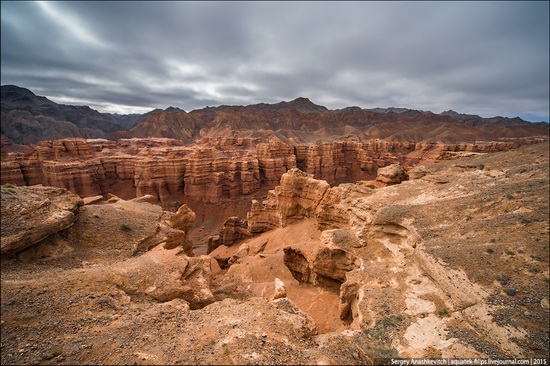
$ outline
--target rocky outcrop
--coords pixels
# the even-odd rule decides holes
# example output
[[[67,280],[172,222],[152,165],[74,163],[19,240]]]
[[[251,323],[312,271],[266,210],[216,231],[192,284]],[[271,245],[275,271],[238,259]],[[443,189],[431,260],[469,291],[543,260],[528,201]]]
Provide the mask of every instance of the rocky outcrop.
[[[236,242],[250,237],[251,235],[248,229],[248,223],[246,219],[242,219],[236,216],[232,216],[225,220],[223,226],[218,235],[213,236],[208,238],[208,244],[207,253],[211,252],[221,245],[230,246]]]
[[[196,218],[195,213],[184,204],[178,208],[178,209],[175,213],[165,212],[164,217],[160,224],[160,232],[162,236],[162,240],[165,249],[172,249],[177,247],[181,247],[189,257],[193,255],[192,246],[187,239],[187,235],[193,224]]]
[[[293,168],[281,177],[281,185],[268,192],[267,198],[261,204],[259,201],[253,200],[251,209],[247,215],[249,233],[259,233],[280,227],[284,227],[297,221],[307,218],[316,218],[320,229],[325,229],[346,226],[349,222],[349,201],[354,198],[369,195],[372,189],[362,185],[345,184],[331,188],[326,181],[316,179],[310,174],[301,171],[297,168]]]
[[[248,224],[246,220],[238,217],[230,217],[224,222],[223,227],[220,233],[220,244],[227,245],[232,245],[236,240],[241,240],[250,236],[248,229]]]
[[[294,154],[294,149],[289,145],[283,142],[274,141],[269,143],[259,143],[256,147],[256,154],[258,161],[261,179],[266,182],[267,188],[272,189],[279,184],[280,178],[286,171],[296,166],[297,157]]]
[[[300,249],[290,246],[284,248],[284,263],[297,280],[304,283],[309,283],[340,294],[340,287],[346,280],[347,272],[360,268],[360,260],[348,250],[332,245],[335,242],[325,243],[325,245],[319,246],[312,248],[307,247]]]
[[[62,188],[45,187],[41,186],[25,187],[19,187],[11,185],[2,185],[1,190],[1,225],[2,229],[1,242],[1,253],[2,257],[16,254],[38,243],[53,234],[68,228],[74,223],[79,206],[83,205],[82,199]]]
[[[378,169],[376,180],[380,182],[388,185],[401,183],[403,181],[408,179],[408,176],[403,167],[399,164],[394,164]]]
[[[167,250],[157,246],[152,250],[138,257],[129,259],[121,264],[112,267],[112,271],[91,270],[89,274],[98,280],[110,283],[121,289],[130,296],[146,296],[160,302],[170,301],[174,299],[182,299],[188,302],[191,309],[201,308],[210,303],[214,300],[210,287],[210,258],[206,256],[191,258],[184,255],[177,255],[182,249]]]

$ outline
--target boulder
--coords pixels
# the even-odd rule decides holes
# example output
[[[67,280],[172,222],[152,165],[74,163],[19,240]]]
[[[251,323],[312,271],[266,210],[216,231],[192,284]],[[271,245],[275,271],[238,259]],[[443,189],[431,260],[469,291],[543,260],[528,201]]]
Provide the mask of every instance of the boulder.
[[[376,179],[378,181],[389,185],[394,184],[398,184],[408,179],[408,177],[403,166],[399,164],[391,164],[391,165],[378,169]]]
[[[4,185],[1,189],[1,256],[18,253],[38,243],[53,234],[70,227],[74,223],[79,206],[83,205],[82,198],[62,188],[45,187],[41,186],[23,187]]]

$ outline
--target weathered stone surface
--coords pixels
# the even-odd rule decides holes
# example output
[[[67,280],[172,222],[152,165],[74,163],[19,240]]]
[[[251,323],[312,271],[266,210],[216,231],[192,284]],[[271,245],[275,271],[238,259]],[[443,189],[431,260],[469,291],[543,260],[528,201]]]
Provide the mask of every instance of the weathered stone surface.
[[[278,278],[275,278],[274,283],[275,281],[275,289],[273,297],[274,301],[276,299],[283,298],[287,296],[287,292],[286,287],[283,281]]]
[[[315,210],[321,201],[324,195],[330,186],[326,181],[313,179],[313,175],[305,173],[296,168],[293,168],[282,176],[280,186],[276,187],[275,192],[277,199],[277,207],[281,215],[281,223],[282,227],[304,218],[313,217]]]
[[[256,153],[259,165],[259,168],[262,179],[265,179],[267,184],[267,188],[271,189],[278,185],[280,180],[280,177],[290,169],[296,167],[296,157],[294,154],[294,149],[289,145],[283,142],[274,141],[269,143],[259,143],[256,147]]]
[[[105,198],[101,195],[97,195],[97,196],[88,197],[84,197],[83,200],[83,204],[86,205],[95,204],[103,200]]]
[[[130,259],[118,267],[114,265],[111,272],[107,273],[102,272],[104,280],[112,283],[124,290],[127,294],[135,296],[149,296],[158,301],[164,302],[179,298],[186,300],[193,309],[201,307],[213,301],[213,296],[210,289],[210,257],[204,256],[191,258],[184,255],[176,255],[180,249],[166,250],[159,246],[139,257]]]
[[[376,180],[386,184],[397,184],[403,181],[408,179],[408,177],[403,166],[399,164],[391,164],[391,165],[378,169],[377,174]]]
[[[342,284],[346,281],[346,273],[359,267],[359,262],[357,258],[348,251],[342,249],[329,246],[318,247],[311,251],[303,251],[299,249],[291,247],[284,248],[284,263],[299,282],[310,283],[338,293]]]
[[[83,202],[81,198],[62,188],[45,187],[41,186],[25,187],[19,187],[5,184],[1,189],[1,256],[17,253],[30,247],[53,234],[69,227],[73,224],[76,218],[75,214]]]
[[[275,192],[272,189],[268,194],[267,198],[261,203],[256,200],[252,200],[251,210],[247,214],[248,229],[250,233],[254,234],[268,231],[281,226],[281,217],[277,207]]]
[[[250,236],[250,234],[248,231],[248,224],[247,220],[234,216],[229,218],[224,222],[223,227],[220,233],[220,244],[227,245],[232,245],[235,241],[244,239]]]
[[[305,218],[314,217],[317,208],[323,199],[325,194],[329,189],[329,184],[325,181],[314,179],[312,175],[301,171],[297,168],[293,168],[286,173],[281,177],[281,184],[268,193],[267,199],[262,203],[254,200],[250,211],[247,216],[249,230],[252,234],[270,230],[277,227],[284,227],[292,223]]]

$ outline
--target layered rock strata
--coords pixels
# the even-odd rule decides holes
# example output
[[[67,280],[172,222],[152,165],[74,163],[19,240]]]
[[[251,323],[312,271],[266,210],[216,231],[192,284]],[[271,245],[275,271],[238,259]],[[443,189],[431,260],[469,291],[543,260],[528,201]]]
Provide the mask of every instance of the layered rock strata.
[[[360,141],[356,138],[317,144],[292,144],[273,138],[230,138],[200,145],[184,146],[177,140],[159,138],[137,139],[122,139],[115,142],[101,139],[67,139],[42,142],[38,145],[28,147],[21,151],[2,151],[1,170],[1,184],[10,183],[18,185],[31,185],[40,184],[64,188],[83,197],[113,193],[125,199],[150,194],[156,200],[164,204],[185,199],[194,201],[213,202],[258,194],[279,184],[281,176],[287,171],[296,167],[332,185],[341,183],[375,179],[379,168],[394,164],[400,164],[407,170],[416,165],[443,159],[454,158],[463,153],[485,153],[509,150],[538,140],[529,139],[506,142],[492,142],[473,144],[450,144],[399,142],[376,140]]]

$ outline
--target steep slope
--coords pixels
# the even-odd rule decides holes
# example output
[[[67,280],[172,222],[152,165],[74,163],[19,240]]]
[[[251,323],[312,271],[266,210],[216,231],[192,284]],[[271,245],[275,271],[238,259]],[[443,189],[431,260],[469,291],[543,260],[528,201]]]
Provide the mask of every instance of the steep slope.
[[[167,110],[163,111],[154,111],[149,114],[138,124],[130,130],[131,136],[140,138],[149,137],[172,138],[187,142],[191,141],[197,134],[200,128],[200,122],[191,115],[179,109],[171,110]]]
[[[87,138],[104,137],[108,133],[123,129],[122,127],[114,123],[108,118],[96,111],[86,106],[74,106],[59,104],[53,102],[44,97],[37,96],[29,90],[11,85],[2,85],[1,90],[1,133],[15,143],[29,144],[48,139],[54,139],[66,137],[83,137]]]

